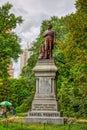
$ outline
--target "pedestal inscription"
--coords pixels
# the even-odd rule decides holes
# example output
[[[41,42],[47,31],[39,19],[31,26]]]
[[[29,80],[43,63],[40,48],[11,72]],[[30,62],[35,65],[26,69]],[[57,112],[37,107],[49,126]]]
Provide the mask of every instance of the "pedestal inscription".
[[[40,77],[39,80],[39,93],[42,93],[47,94],[51,93],[51,88],[52,90],[51,85],[51,79],[47,77]]]
[[[37,110],[41,111],[39,110],[46,111],[56,111],[57,110],[56,107],[57,107],[56,104],[33,104],[33,108],[34,112],[35,110],[39,111]]]

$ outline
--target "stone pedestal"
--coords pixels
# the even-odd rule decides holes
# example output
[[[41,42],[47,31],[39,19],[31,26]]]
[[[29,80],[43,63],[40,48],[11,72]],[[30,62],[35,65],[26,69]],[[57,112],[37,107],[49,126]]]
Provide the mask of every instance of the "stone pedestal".
[[[33,69],[34,73],[35,71],[36,83],[36,91],[34,99],[32,103],[32,110],[28,112],[28,117],[24,118],[24,122],[28,123],[29,122],[47,123],[62,124],[64,123],[64,120],[61,116],[60,118],[60,113],[58,109],[58,103],[56,99],[56,83],[55,76],[56,78],[57,67],[56,67],[53,59],[47,59],[49,60],[45,59],[47,60],[39,60],[36,65]]]

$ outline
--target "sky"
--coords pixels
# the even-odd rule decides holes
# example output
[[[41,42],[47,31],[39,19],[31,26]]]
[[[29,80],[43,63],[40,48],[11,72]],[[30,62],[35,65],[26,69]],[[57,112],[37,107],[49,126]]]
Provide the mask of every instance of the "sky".
[[[15,29],[16,33],[18,34],[21,39],[21,44],[20,42],[22,49],[27,48],[27,44],[33,43],[31,42],[34,41],[38,36],[40,31],[40,27],[43,20],[51,19],[49,18],[52,16],[58,16],[60,18],[62,16],[64,16],[75,12],[75,0],[0,0],[0,6],[1,6],[6,3],[8,2],[12,4],[13,6],[11,10],[11,12],[15,14],[17,16],[22,16],[23,20],[24,20],[22,24]],[[19,72],[19,69],[17,65],[16,65],[17,67],[15,69],[15,77],[17,77]]]

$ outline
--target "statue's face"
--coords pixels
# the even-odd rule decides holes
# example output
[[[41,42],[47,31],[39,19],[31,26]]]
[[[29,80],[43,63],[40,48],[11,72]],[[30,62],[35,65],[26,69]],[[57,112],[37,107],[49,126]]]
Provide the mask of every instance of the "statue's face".
[[[50,24],[48,24],[48,29],[51,29],[52,27],[52,25]]]

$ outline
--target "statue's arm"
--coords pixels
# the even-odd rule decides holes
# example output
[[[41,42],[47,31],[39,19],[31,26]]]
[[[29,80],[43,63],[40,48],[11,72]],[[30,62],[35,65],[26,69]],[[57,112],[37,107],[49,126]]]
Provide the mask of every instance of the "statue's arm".
[[[43,35],[43,37],[46,37],[48,34],[46,30]]]

